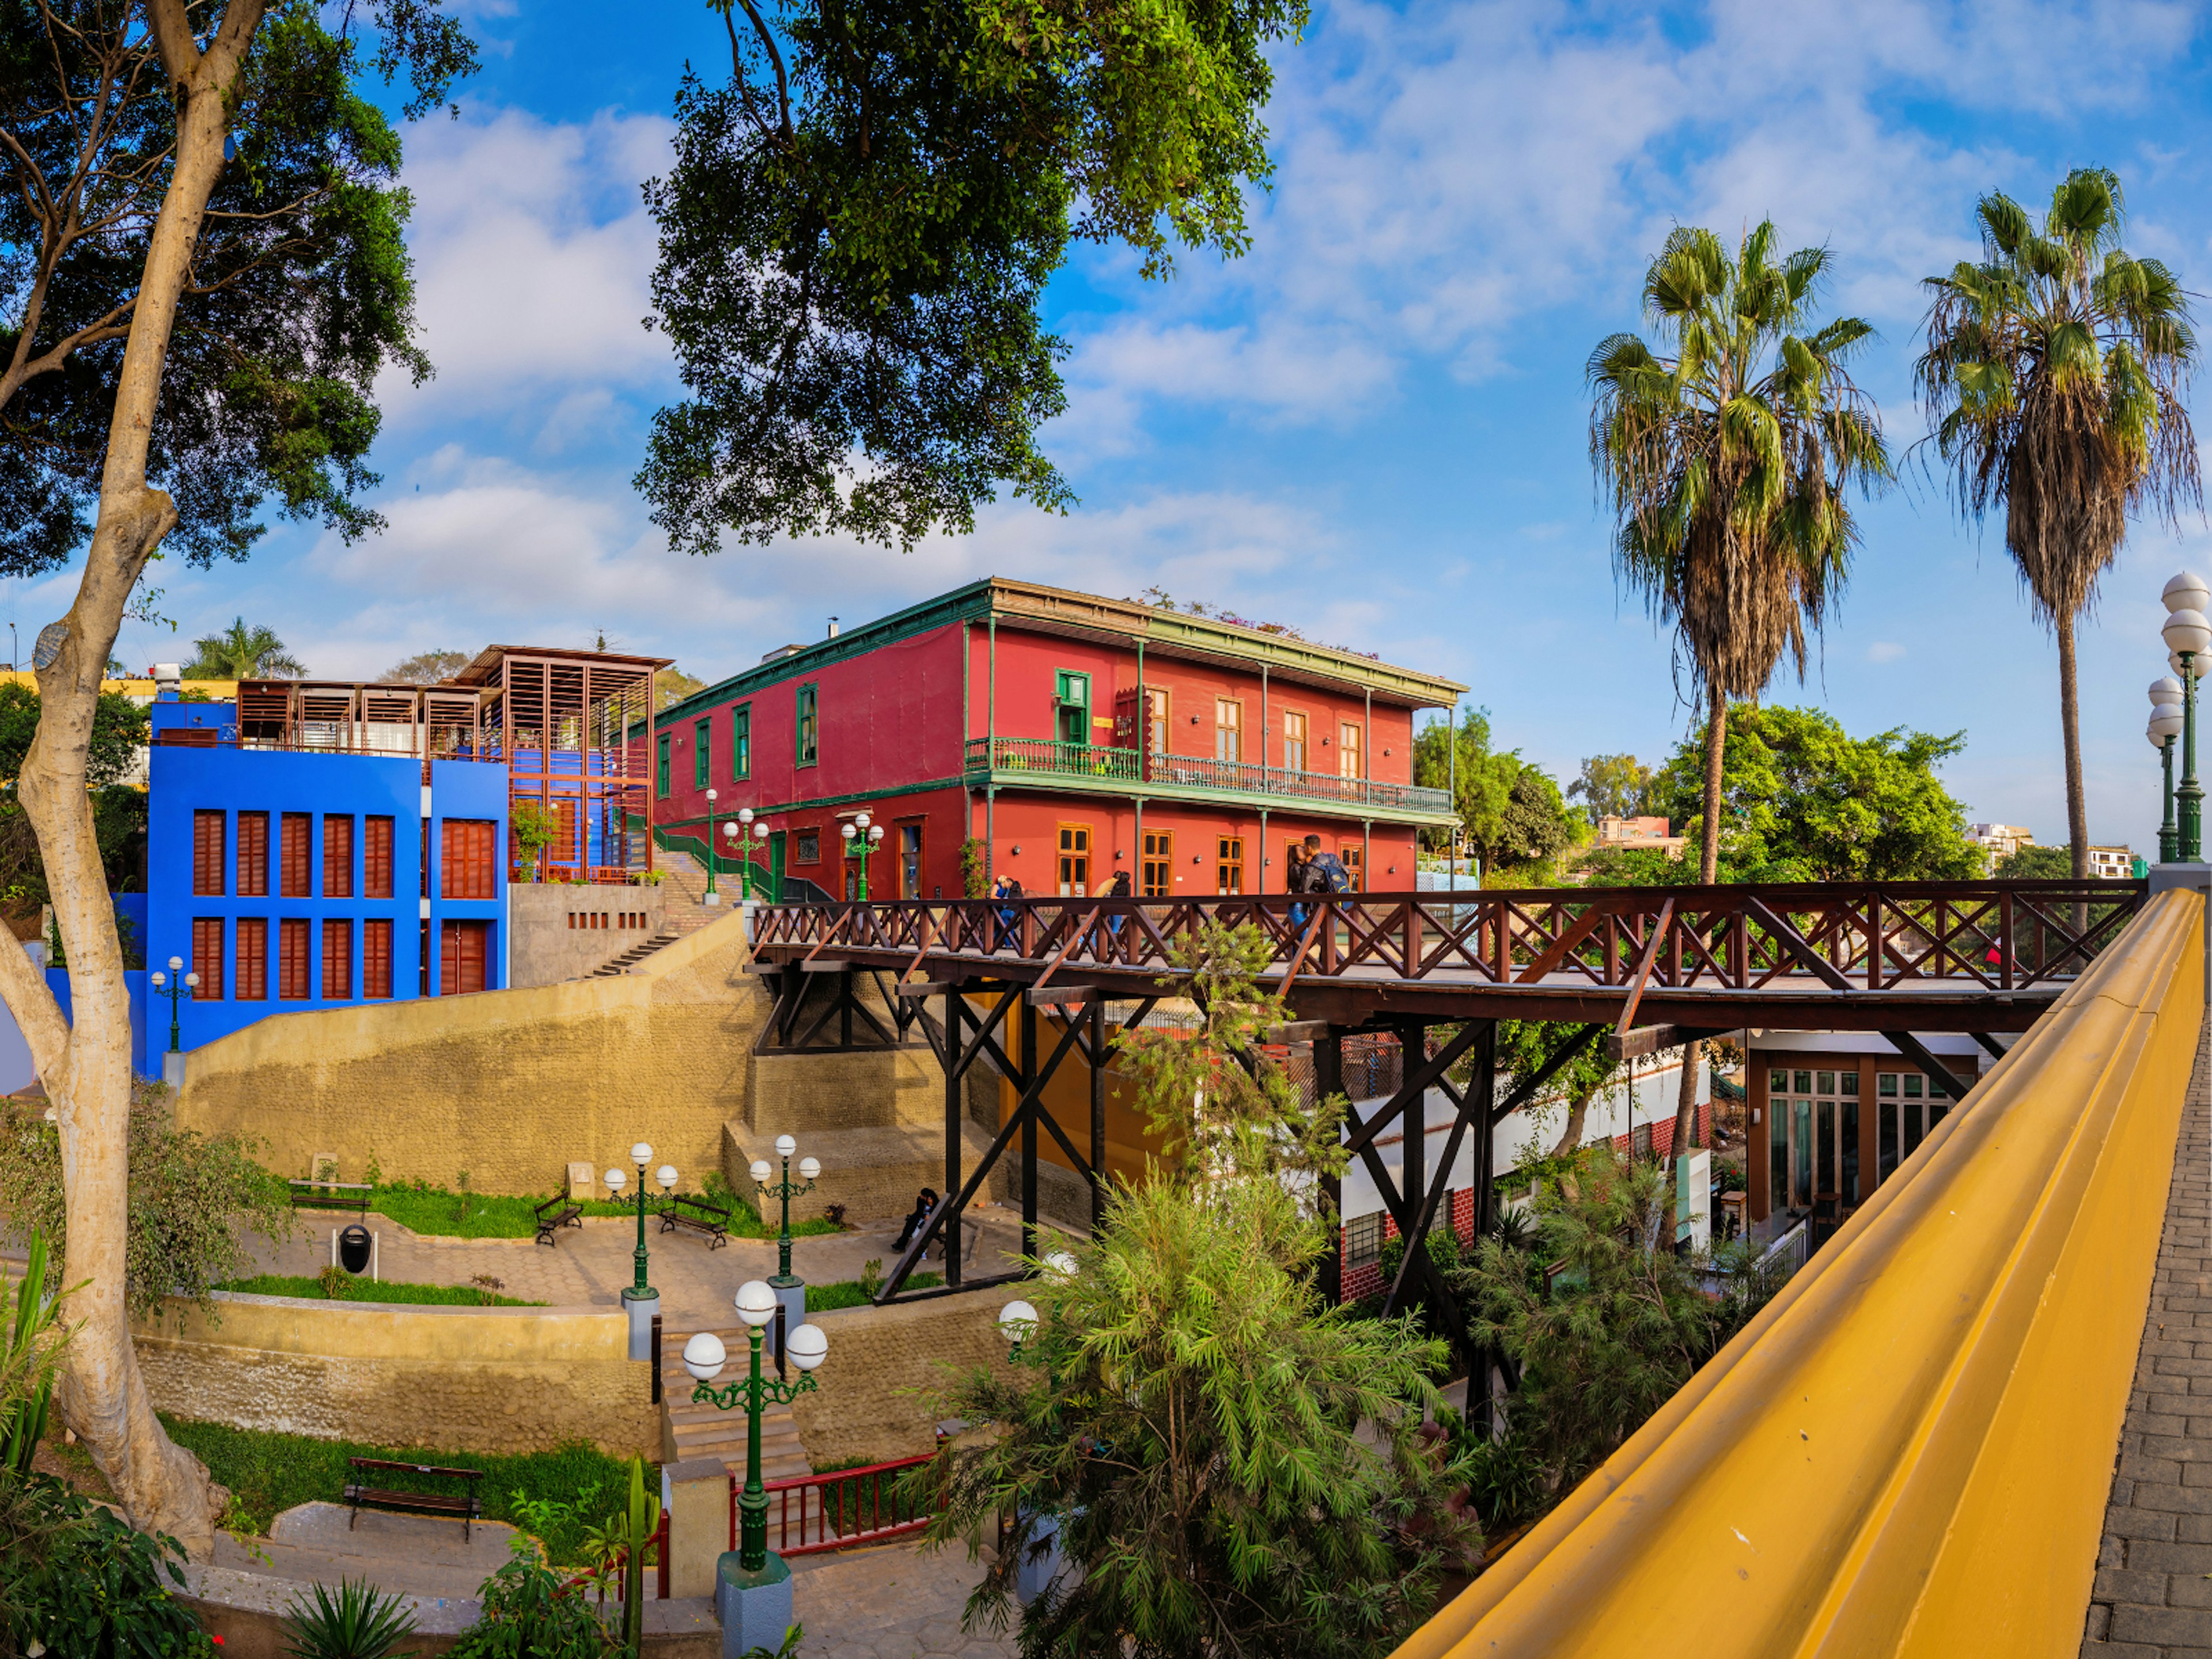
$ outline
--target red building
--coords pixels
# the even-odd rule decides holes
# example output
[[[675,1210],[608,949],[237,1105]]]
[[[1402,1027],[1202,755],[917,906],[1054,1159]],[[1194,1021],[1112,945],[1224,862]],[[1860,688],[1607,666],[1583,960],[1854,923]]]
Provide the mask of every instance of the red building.
[[[840,827],[865,811],[884,834],[867,868],[871,896],[934,898],[963,894],[963,845],[986,881],[1010,874],[1033,896],[1093,890],[1122,868],[1146,896],[1283,891],[1288,844],[1316,833],[1366,888],[1413,888],[1417,830],[1450,823],[1446,791],[1411,785],[1415,711],[1454,706],[1465,686],[1346,652],[1216,619],[993,578],[808,646],[792,646],[666,709],[655,720],[655,823],[674,846],[704,848],[711,786],[716,824],[748,807],[771,832],[759,850],[780,890],[794,878],[836,897],[856,895],[860,860],[847,857]]]

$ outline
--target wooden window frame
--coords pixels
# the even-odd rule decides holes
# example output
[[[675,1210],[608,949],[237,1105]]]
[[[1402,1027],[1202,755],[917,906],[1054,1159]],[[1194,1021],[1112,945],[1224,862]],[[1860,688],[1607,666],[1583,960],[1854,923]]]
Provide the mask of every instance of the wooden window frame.
[[[1159,715],[1158,720],[1159,738],[1157,749],[1152,748],[1151,711],[1149,705],[1141,708],[1139,717],[1143,730],[1139,744],[1152,753],[1164,756],[1170,752],[1172,738],[1172,692],[1170,688],[1148,684],[1145,689],[1145,697],[1139,701],[1146,705],[1156,696],[1158,700]]]
[[[1243,698],[1217,696],[1214,700],[1216,706],[1216,741],[1214,758],[1217,763],[1243,765],[1245,727],[1244,720],[1245,705]],[[1223,733],[1231,731],[1236,732],[1236,753],[1233,757],[1223,755]],[[1224,725],[1221,717],[1224,708],[1236,709],[1234,726]]]
[[[891,826],[895,875],[899,897],[902,900],[920,900],[923,896],[921,890],[927,869],[927,836],[926,815],[896,820]],[[905,835],[909,829],[915,834],[915,859],[913,891],[908,892],[903,845]]]
[[[799,769],[818,765],[820,744],[820,703],[818,682],[808,682],[799,685],[794,695],[794,766]]]
[[[792,866],[820,864],[821,828],[817,825],[794,829],[790,835],[791,858],[789,861]]]
[[[1054,742],[1079,747],[1090,747],[1092,742],[1091,721],[1093,676],[1086,671],[1054,669],[1054,728],[1052,735]],[[1066,710],[1079,708],[1082,711],[1076,738],[1071,739],[1062,734],[1061,725]],[[1070,696],[1071,687],[1080,685],[1081,696]]]
[[[1367,890],[1364,854],[1367,846],[1365,842],[1340,841],[1336,856],[1345,867],[1353,892],[1363,892]]]
[[[191,1000],[197,1001],[222,1001],[228,980],[226,926],[222,917],[198,917],[193,919],[191,970],[198,975],[199,983],[191,988]]]
[[[350,899],[354,895],[355,817],[349,813],[326,813],[323,815],[321,896],[325,898]]]
[[[1284,770],[1303,774],[1310,769],[1307,764],[1311,757],[1311,723],[1310,712],[1303,708],[1286,708],[1283,709],[1283,753],[1282,766]],[[1294,720],[1299,722],[1298,762],[1294,765],[1291,758],[1290,722]]]
[[[239,811],[234,838],[235,893],[240,897],[267,897],[270,890],[270,815],[266,811]]]
[[[1367,762],[1363,729],[1358,722],[1346,721],[1340,719],[1338,738],[1338,776],[1344,781],[1365,781]],[[1357,769],[1347,771],[1345,767],[1351,762],[1356,762]]]
[[[393,999],[395,926],[391,918],[365,918],[362,927],[362,996],[364,1000],[388,1000]]]
[[[498,825],[496,820],[448,817],[440,819],[440,897],[444,900],[481,901],[497,898]]]
[[[349,1001],[353,1000],[353,922],[349,918],[326,918],[320,923],[321,1000],[326,1001]]]
[[[279,896],[288,900],[311,897],[313,883],[313,814],[287,811],[278,815],[278,842]]]
[[[389,899],[396,896],[396,818],[392,815],[374,814],[366,816],[363,837],[363,897],[370,899]],[[382,842],[380,855],[379,840]]]
[[[670,793],[672,775],[672,732],[664,731],[657,735],[655,781],[655,799],[666,799]]]
[[[1176,831],[1170,830],[1146,830],[1140,840],[1139,873],[1139,889],[1141,896],[1147,898],[1171,897],[1175,877],[1174,853]],[[1152,891],[1149,873],[1156,866],[1165,872],[1166,878],[1158,892]],[[1153,848],[1146,848],[1145,842],[1154,842]]]
[[[1060,876],[1062,860],[1079,855],[1083,860],[1083,879],[1073,886],[1069,896],[1088,896],[1091,885],[1091,871],[1097,850],[1095,828],[1090,822],[1061,821],[1055,823],[1054,890],[1060,885]],[[1066,846],[1065,838],[1068,831],[1079,831],[1083,838],[1083,847],[1079,854],[1071,853]]]
[[[239,917],[232,928],[234,946],[232,969],[234,1001],[268,1001],[268,969],[269,940],[266,917]]]
[[[441,997],[471,994],[493,988],[491,940],[491,923],[485,919],[447,918],[441,921],[436,938],[440,952],[438,993]],[[481,952],[476,963],[480,982],[470,987],[459,983],[466,979],[460,942],[465,939],[481,941]]]
[[[693,724],[694,758],[694,787],[702,791],[711,785],[712,718],[711,714],[696,719]]]
[[[732,712],[732,761],[733,782],[749,779],[750,772],[750,703],[735,706]]]
[[[228,815],[223,809],[197,809],[193,814],[193,896],[226,896],[228,889],[229,843]],[[211,847],[208,833],[212,829]]]
[[[1217,834],[1217,896],[1241,895],[1246,890],[1243,885],[1245,869],[1244,839],[1243,836],[1227,836]],[[1236,872],[1237,884],[1234,888],[1225,885],[1226,873],[1232,869]],[[1236,849],[1233,857],[1224,851],[1224,848],[1232,847]]]
[[[284,917],[277,920],[277,972],[276,1000],[292,1002],[312,1001],[313,987],[313,927],[309,920],[303,917]]]

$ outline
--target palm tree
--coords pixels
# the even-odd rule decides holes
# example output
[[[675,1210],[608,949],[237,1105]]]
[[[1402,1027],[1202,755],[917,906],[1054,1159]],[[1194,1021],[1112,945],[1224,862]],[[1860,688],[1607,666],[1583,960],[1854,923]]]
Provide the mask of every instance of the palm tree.
[[[1773,226],[1764,222],[1743,238],[1732,261],[1719,238],[1702,228],[1677,228],[1646,273],[1645,313],[1674,356],[1662,357],[1634,332],[1604,339],[1589,358],[1591,460],[1616,516],[1615,568],[1658,619],[1674,629],[1693,689],[1707,703],[1701,880],[1717,880],[1722,770],[1729,698],[1753,698],[1767,685],[1786,647],[1803,676],[1808,626],[1816,633],[1843,580],[1856,532],[1845,496],[1884,487],[1893,477],[1875,409],[1851,381],[1843,365],[1873,331],[1863,319],[1841,317],[1808,331],[1810,304],[1831,264],[1826,248],[1801,249],[1776,263]]]
[[[304,674],[303,664],[287,652],[281,640],[270,629],[258,624],[249,628],[241,617],[220,633],[197,639],[195,659],[183,669],[183,678],[199,679],[232,679],[268,678],[296,678]]]
[[[2175,525],[2182,502],[2203,502],[2193,434],[2179,394],[2197,356],[2187,301],[2172,272],[2157,260],[2135,258],[2118,246],[2124,207],[2118,176],[2105,169],[2075,169],[2057,189],[2039,233],[2025,209],[2002,193],[1983,197],[1977,207],[1985,258],[1924,282],[1934,296],[1926,323],[1927,349],[1915,369],[1934,444],[1948,467],[1961,513],[1980,520],[2002,501],[2007,544],[2039,616],[2057,634],[2072,868],[2076,878],[2087,875],[2088,831],[2080,756],[2075,629],[2124,538],[2129,514],[2147,504]]]
[[[1617,333],[1599,343],[1586,368],[1594,395],[1589,443],[1594,468],[1616,514],[1615,568],[1659,620],[1674,628],[1693,690],[1707,702],[1700,880],[1717,880],[1723,769],[1729,698],[1754,698],[1766,687],[1786,647],[1803,677],[1808,624],[1816,633],[1844,578],[1856,532],[1847,494],[1881,489],[1893,476],[1875,408],[1850,380],[1844,363],[1874,331],[1863,319],[1842,317],[1810,329],[1812,301],[1831,264],[1826,248],[1800,249],[1777,262],[1773,225],[1764,221],[1741,240],[1732,261],[1720,239],[1703,228],[1677,228],[1648,270],[1643,295],[1647,318],[1674,355],[1662,358],[1636,333]],[[1701,1043],[1684,1044],[1673,1147],[1686,1148],[1693,1129]]]

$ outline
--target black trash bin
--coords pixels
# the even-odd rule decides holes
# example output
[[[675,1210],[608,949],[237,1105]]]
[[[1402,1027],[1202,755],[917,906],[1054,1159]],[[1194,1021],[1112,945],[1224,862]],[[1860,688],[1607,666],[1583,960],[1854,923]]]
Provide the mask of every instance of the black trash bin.
[[[341,1263],[349,1273],[358,1275],[368,1267],[371,1255],[372,1240],[368,1231],[358,1222],[344,1228],[338,1237],[338,1254]]]

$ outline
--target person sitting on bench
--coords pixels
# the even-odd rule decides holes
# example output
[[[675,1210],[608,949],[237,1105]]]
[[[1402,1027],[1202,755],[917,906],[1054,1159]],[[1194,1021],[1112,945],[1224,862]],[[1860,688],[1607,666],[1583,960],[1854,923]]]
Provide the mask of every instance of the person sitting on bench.
[[[895,1250],[904,1250],[920,1229],[925,1225],[938,1204],[938,1195],[934,1190],[925,1187],[920,1190],[915,1208],[905,1219],[893,1247]]]

